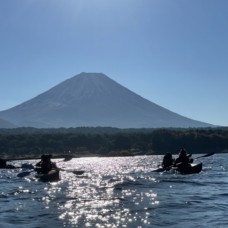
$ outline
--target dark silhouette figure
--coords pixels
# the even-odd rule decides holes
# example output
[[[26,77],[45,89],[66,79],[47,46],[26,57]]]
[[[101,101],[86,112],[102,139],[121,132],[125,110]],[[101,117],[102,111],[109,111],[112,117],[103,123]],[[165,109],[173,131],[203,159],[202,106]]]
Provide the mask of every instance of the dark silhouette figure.
[[[162,164],[162,168],[166,169],[170,169],[173,165],[174,159],[172,158],[172,154],[170,153],[166,153],[163,158]]]
[[[57,168],[56,164],[51,161],[51,159],[52,155],[42,155],[41,157],[41,161],[39,161],[36,165],[37,168],[34,169],[36,170],[38,174],[47,174],[53,169],[57,169]]]
[[[180,150],[178,158],[175,160],[174,165],[175,166],[182,166],[191,165],[189,164],[193,162],[193,159],[189,157],[191,157],[191,155],[192,154],[188,155],[186,150],[184,148],[180,148],[182,149]]]

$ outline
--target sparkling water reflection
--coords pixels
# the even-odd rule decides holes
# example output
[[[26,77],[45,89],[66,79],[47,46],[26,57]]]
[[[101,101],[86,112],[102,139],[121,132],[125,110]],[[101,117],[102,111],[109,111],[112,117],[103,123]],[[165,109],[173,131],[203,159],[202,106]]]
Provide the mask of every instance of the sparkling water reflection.
[[[71,177],[70,186],[67,190],[67,196],[70,200],[60,207],[65,212],[59,217],[62,219],[69,222],[67,225],[72,224],[80,226],[80,225],[102,227],[122,227],[127,226],[132,223],[137,223],[150,224],[147,211],[148,207],[145,206],[147,201],[151,202],[152,205],[159,203],[156,200],[156,195],[152,190],[146,191],[142,191],[141,185],[144,184],[139,182],[145,177],[139,177],[138,174],[139,170],[143,171],[144,167],[139,167],[138,163],[141,163],[144,158],[140,157],[138,159],[130,158],[89,158],[71,161],[68,165],[70,169],[75,168],[88,170],[89,176],[88,174],[79,178],[79,177],[72,175]],[[150,179],[156,183],[156,179],[149,177],[148,180]]]
[[[119,157],[111,158],[85,158],[73,159],[67,162],[58,161],[58,166],[70,172],[61,171],[61,181],[54,183],[46,183],[38,182],[32,174],[24,178],[20,178],[16,176],[21,170],[0,170],[0,183],[2,187],[0,194],[0,203],[5,206],[0,208],[0,227],[9,227],[13,226],[22,227],[142,227],[226,227],[228,221],[226,214],[228,207],[225,200],[228,194],[226,173],[227,167],[227,155],[214,155],[213,157],[203,158],[204,170],[199,174],[185,176],[172,173],[155,173],[151,172],[161,160],[160,156]],[[83,175],[76,175],[69,170],[86,170]]]

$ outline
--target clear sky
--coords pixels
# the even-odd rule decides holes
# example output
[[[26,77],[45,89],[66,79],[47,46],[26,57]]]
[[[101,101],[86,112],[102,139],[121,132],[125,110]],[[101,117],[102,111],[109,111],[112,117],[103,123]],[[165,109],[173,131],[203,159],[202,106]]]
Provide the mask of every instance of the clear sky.
[[[0,110],[4,110],[28,100],[67,79],[82,72],[102,72],[114,80],[145,98],[177,113],[193,119],[218,125],[228,126],[228,4],[228,0],[19,0],[0,0]]]

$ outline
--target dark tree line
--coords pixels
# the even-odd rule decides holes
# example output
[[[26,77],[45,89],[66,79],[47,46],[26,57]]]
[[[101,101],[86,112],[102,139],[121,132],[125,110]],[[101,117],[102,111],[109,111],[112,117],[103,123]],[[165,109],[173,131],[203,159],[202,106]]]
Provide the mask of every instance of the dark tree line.
[[[228,147],[228,128],[190,129],[124,129],[124,130],[112,128],[88,128],[56,129],[45,129],[24,128],[20,129],[0,129],[0,157],[38,157],[44,153],[50,153],[59,156],[70,154],[73,156],[115,156],[134,155],[157,154],[162,154],[169,152],[176,154],[181,147],[185,147],[189,153],[201,153],[220,152],[227,151]]]

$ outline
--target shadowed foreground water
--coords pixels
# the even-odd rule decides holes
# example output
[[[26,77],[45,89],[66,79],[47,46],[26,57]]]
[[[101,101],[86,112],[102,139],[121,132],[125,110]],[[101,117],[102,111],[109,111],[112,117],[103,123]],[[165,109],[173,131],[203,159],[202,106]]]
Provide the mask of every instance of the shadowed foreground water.
[[[227,201],[228,191],[228,181],[227,177],[228,159],[226,154],[216,154],[210,157],[197,159],[204,164],[203,170],[200,174],[184,175],[169,173],[155,173],[151,172],[161,160],[161,156],[118,157],[112,158],[82,158],[64,162],[58,159],[58,166],[68,170],[85,170],[84,175],[76,175],[70,172],[61,172],[61,181],[54,183],[44,183],[36,181],[33,173],[23,179],[16,176],[21,170],[0,170],[0,227],[29,227],[33,228],[38,227],[124,227],[218,227],[228,227],[228,219],[227,215],[228,207]],[[33,163],[37,161],[29,161]]]

